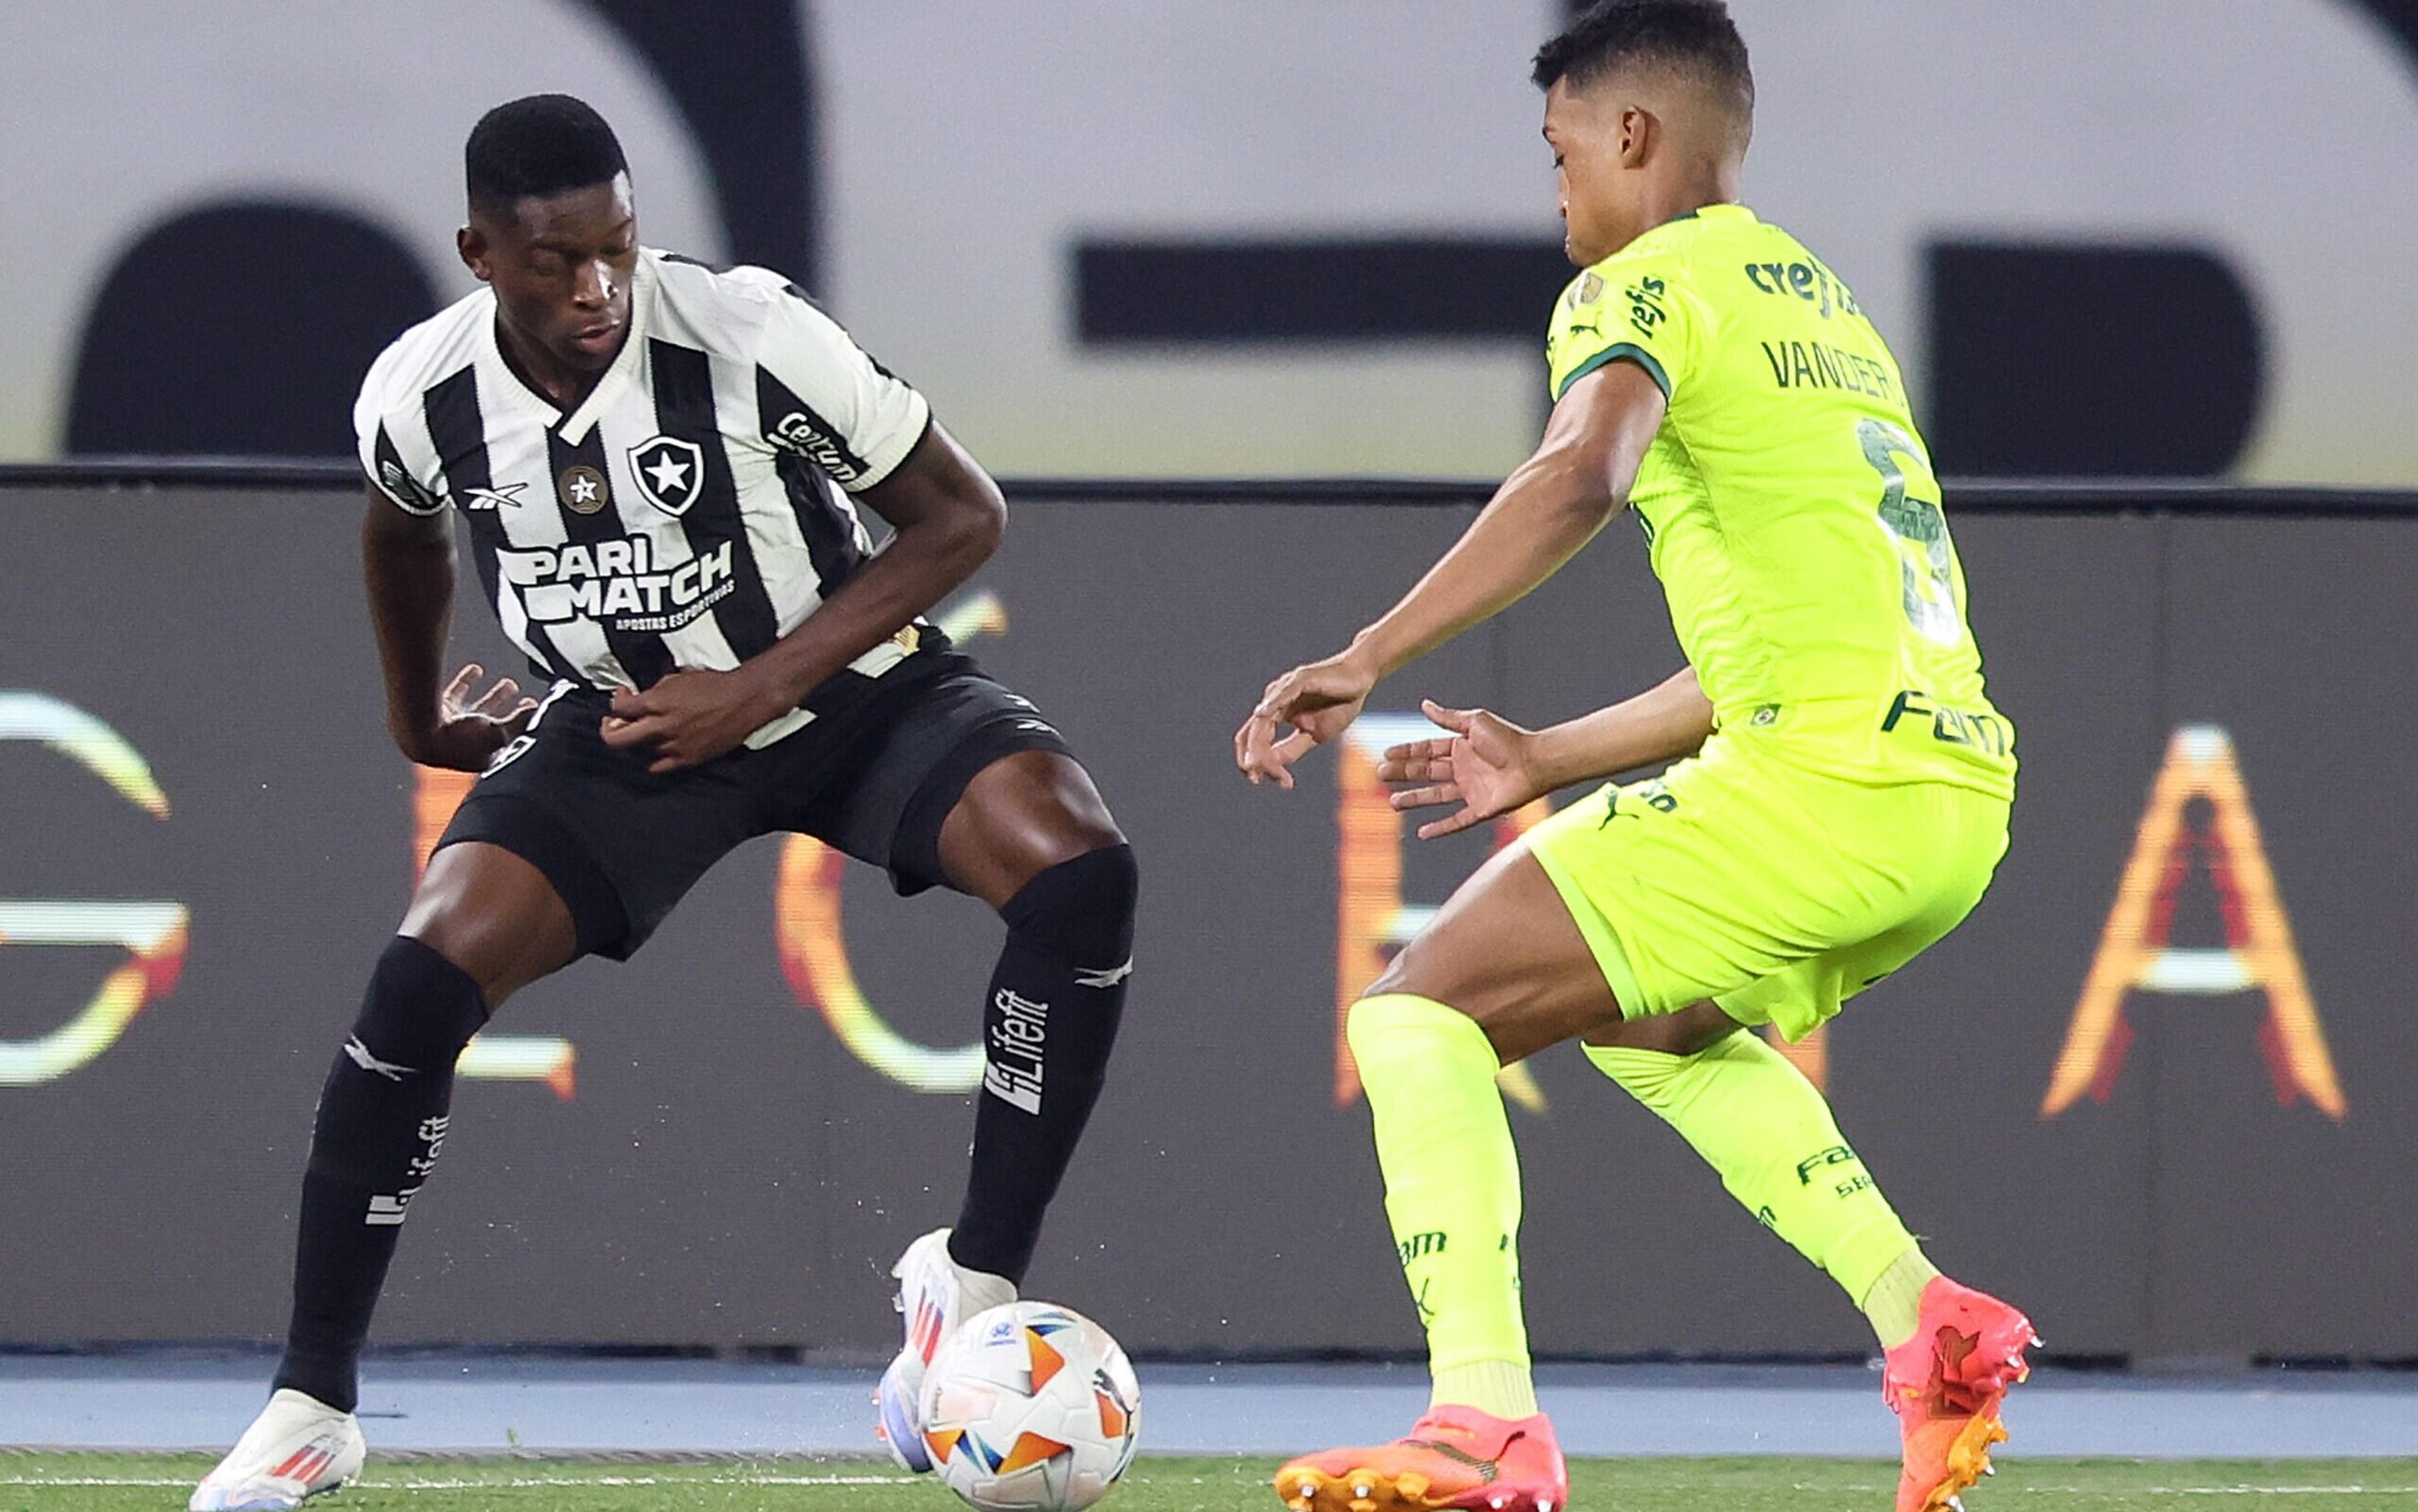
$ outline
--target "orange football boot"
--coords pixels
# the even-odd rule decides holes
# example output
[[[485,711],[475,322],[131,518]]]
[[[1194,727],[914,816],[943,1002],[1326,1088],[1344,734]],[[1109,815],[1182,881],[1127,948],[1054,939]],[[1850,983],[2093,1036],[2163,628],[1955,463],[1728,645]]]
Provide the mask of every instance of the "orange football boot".
[[[1902,1423],[1903,1466],[1896,1500],[1897,1512],[1961,1511],[1960,1493],[1991,1470],[1989,1446],[2008,1438],[1998,1412],[2008,1389],[2029,1374],[2023,1351],[2040,1343],[2027,1316],[2010,1305],[1941,1276],[1929,1282],[1921,1297],[1919,1327],[1911,1339],[1886,1353],[1884,1395]]]
[[[1409,1436],[1384,1446],[1340,1449],[1297,1459],[1277,1473],[1276,1489],[1287,1506],[1301,1512],[1396,1512],[1400,1509],[1466,1509],[1470,1512],[1561,1512],[1568,1503],[1568,1474],[1551,1423],[1542,1413],[1516,1422],[1496,1418],[1467,1406],[1433,1407],[1417,1421]]]

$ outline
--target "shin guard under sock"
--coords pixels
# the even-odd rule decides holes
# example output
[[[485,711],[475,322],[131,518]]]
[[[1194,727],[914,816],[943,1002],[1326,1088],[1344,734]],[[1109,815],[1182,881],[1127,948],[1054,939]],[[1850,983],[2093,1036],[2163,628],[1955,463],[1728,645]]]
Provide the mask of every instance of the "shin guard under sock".
[[[455,1060],[488,1015],[477,983],[438,953],[415,939],[398,936],[377,961],[353,1033],[335,1059],[320,1096],[300,1207],[292,1316],[284,1356],[271,1389],[294,1388],[344,1412],[356,1407],[358,1360],[409,1202],[427,1178],[445,1138]]]
[[[1347,1033],[1371,1110],[1392,1236],[1428,1336],[1435,1404],[1470,1406],[1494,1416],[1517,1421],[1536,1413],[1522,1306],[1517,1241],[1523,1205],[1518,1161],[1496,1079],[1500,1063],[1483,1031],[1468,1016],[1431,1000],[1403,993],[1363,998],[1350,1012]]]
[[[1832,1276],[1861,1308],[1884,1275],[1917,1245],[1841,1133],[1823,1095],[1789,1061],[1752,1031],[1742,1031],[1692,1056],[1630,1048],[1586,1046],[1586,1054],[1596,1066],[1673,1126],[1718,1171],[1728,1189],[1754,1216]],[[1895,1323],[1874,1314],[1876,1333]]]
[[[985,1011],[986,1070],[978,1104],[970,1184],[948,1248],[957,1265],[1022,1284],[1044,1216],[1098,1097],[1119,1027],[1131,970],[1138,873],[1130,847],[1120,843],[1073,859],[1033,876],[1000,910],[1009,934],[989,984]]]

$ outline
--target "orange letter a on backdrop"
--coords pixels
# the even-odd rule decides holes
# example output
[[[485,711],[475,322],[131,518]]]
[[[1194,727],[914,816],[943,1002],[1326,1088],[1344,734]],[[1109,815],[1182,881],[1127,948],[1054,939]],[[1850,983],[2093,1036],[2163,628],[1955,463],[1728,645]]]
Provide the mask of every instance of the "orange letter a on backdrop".
[[[2112,1093],[2134,1035],[2122,1014],[2130,991],[2207,996],[2262,989],[2270,1007],[2257,1033],[2281,1105],[2304,1097],[2337,1122],[2348,1109],[2227,733],[2215,725],[2181,727],[2170,742],[2042,1109],[2043,1119],[2057,1117],[2085,1094],[2104,1103]],[[2223,948],[2175,948],[2169,941],[2177,897],[2196,853],[2204,856],[2218,895],[2227,940]],[[2193,800],[2206,800],[2211,814],[2205,831],[2195,831],[2186,813]]]

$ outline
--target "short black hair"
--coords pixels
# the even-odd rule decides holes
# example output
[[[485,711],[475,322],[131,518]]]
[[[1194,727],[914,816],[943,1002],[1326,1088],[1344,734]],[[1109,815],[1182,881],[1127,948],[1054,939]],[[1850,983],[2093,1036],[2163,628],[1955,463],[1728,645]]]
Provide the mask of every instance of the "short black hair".
[[[1639,63],[1684,69],[1734,94],[1740,109],[1751,117],[1754,98],[1754,87],[1747,49],[1723,0],[1599,0],[1578,16],[1565,32],[1544,45],[1536,54],[1532,78],[1545,90],[1566,78],[1575,86],[1584,86],[1623,66]]]
[[[467,191],[471,205],[505,208],[523,197],[546,195],[608,182],[627,168],[622,149],[609,124],[588,103],[564,94],[540,94],[514,99],[489,110],[475,125],[465,146]]]

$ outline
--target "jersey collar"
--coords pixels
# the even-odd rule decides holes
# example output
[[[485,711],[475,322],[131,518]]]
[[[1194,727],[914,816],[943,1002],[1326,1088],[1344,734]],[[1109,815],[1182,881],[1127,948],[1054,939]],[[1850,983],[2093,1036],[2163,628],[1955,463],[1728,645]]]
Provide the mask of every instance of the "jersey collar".
[[[642,252],[633,272],[628,334],[615,360],[578,405],[566,414],[530,389],[505,362],[495,330],[493,305],[481,324],[480,363],[486,369],[481,385],[483,392],[500,392],[568,443],[575,445],[602,420],[635,376],[644,358],[643,348],[656,274],[650,254]]]

